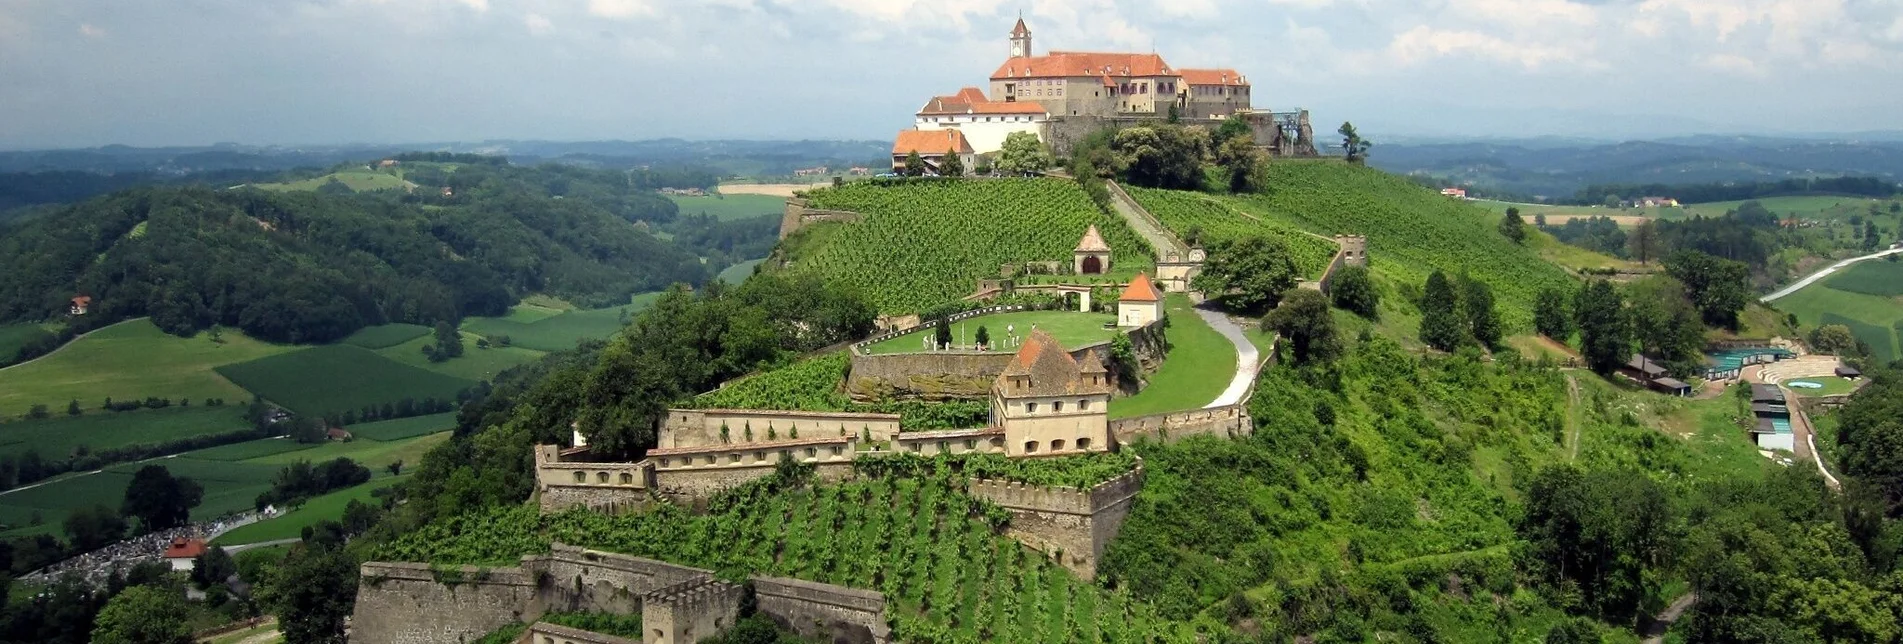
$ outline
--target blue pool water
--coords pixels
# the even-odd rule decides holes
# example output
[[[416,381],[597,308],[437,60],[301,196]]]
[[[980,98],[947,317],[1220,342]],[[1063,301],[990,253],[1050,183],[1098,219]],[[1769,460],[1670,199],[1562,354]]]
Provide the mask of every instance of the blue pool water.
[[[1748,359],[1762,355],[1771,355],[1780,356],[1780,359],[1795,356],[1792,352],[1783,349],[1761,348],[1753,349],[1734,349],[1717,351],[1707,354],[1708,359],[1713,365],[1713,369],[1721,371],[1737,369],[1746,364]]]
[[[1782,417],[1772,417],[1771,422],[1775,430],[1781,434],[1788,434],[1793,432],[1789,419]]]

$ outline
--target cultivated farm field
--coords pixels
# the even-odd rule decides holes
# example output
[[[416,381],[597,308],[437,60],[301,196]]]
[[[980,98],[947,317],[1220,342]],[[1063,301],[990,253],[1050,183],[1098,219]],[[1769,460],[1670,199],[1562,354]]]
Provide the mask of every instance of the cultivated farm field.
[[[370,349],[382,349],[398,345],[431,334],[430,328],[414,324],[394,323],[365,327],[345,338],[342,342]]]
[[[53,409],[51,418],[0,423],[0,455],[12,455],[34,451],[47,458],[64,458],[82,446],[94,451],[246,430],[250,426],[244,417],[245,406],[235,401],[223,406],[208,407],[195,400],[192,406],[115,412],[99,409],[96,404],[83,404],[84,412],[81,416],[67,416],[64,407]]]
[[[213,341],[206,332],[187,339],[166,334],[145,319],[135,319],[100,329],[40,359],[0,370],[0,415],[15,416],[23,414],[34,404],[44,404],[54,411],[63,411],[69,401],[78,399],[83,406],[98,407],[106,396],[119,400],[158,397],[170,399],[189,398],[197,405],[207,398],[222,398],[232,403],[249,402],[250,394],[215,371],[215,367],[258,359],[295,350],[292,346],[268,344],[227,329],[219,341]]]
[[[335,179],[355,191],[365,191],[391,189],[399,189],[405,187],[405,181],[394,171],[380,171],[357,167],[342,170],[314,178],[282,183],[253,184],[255,188],[274,191],[313,191]]]
[[[1888,296],[1877,294],[1902,289],[1892,279],[1903,271],[1898,264],[1877,260],[1858,263],[1826,279],[1779,299],[1776,303],[1777,309],[1794,315],[1807,327],[1826,324],[1842,324],[1849,327],[1857,338],[1870,346],[1874,357],[1884,361],[1893,360],[1903,354],[1899,352],[1898,332],[1903,329],[1903,293]]]
[[[456,428],[456,411],[436,414],[358,424],[347,428],[355,437],[380,441],[392,441],[431,434]]]
[[[477,383],[472,380],[452,377],[395,361],[363,348],[345,344],[312,347],[252,361],[220,367],[218,372],[267,400],[300,414],[321,415],[358,410],[366,406],[398,402],[403,398],[453,400],[458,392]]]
[[[422,351],[424,347],[434,345],[434,334],[409,340],[397,345],[377,350],[378,354],[397,362],[449,376],[475,381],[490,381],[503,370],[539,359],[546,352],[517,346],[503,347],[493,345],[486,349],[476,346],[480,335],[462,332],[464,351],[462,356],[439,362],[430,362]]]
[[[574,348],[581,340],[604,340],[618,333],[625,325],[622,313],[632,316],[659,298],[660,293],[642,293],[634,296],[628,305],[599,309],[576,309],[557,302],[525,302],[512,307],[508,315],[488,318],[474,317],[466,319],[461,326],[463,331],[486,336],[509,336],[513,346],[540,351],[560,351]]]

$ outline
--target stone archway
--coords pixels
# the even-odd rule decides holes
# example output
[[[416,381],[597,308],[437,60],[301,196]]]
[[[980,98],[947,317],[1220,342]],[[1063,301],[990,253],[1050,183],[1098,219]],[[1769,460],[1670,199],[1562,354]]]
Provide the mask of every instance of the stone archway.
[[[1102,274],[1103,271],[1101,259],[1093,254],[1084,258],[1081,265],[1081,273],[1094,275],[1097,274]]]

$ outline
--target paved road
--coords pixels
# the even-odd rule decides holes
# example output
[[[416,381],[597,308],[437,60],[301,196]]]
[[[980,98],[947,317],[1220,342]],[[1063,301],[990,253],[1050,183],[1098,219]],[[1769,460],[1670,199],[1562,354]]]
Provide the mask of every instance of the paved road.
[[[1697,599],[1695,594],[1688,593],[1678,598],[1648,624],[1643,627],[1641,634],[1645,636],[1644,644],[1662,644],[1666,632]]]
[[[1151,216],[1140,210],[1141,206],[1133,201],[1126,202],[1122,197],[1120,188],[1110,185],[1112,207],[1152,248],[1160,260],[1170,253],[1182,257],[1187,255],[1188,250],[1169,233],[1152,223]]]
[[[1237,354],[1236,371],[1229,385],[1217,399],[1204,407],[1207,408],[1221,407],[1240,403],[1248,393],[1256,375],[1259,362],[1259,353],[1254,345],[1249,340],[1242,329],[1221,312],[1206,309],[1199,306],[1194,311],[1213,328],[1230,340],[1236,348]]]
[[[258,548],[297,543],[301,541],[299,537],[256,543],[225,546],[222,548],[229,554],[236,554],[248,550]]]
[[[1903,249],[1891,249],[1863,256],[1846,259],[1833,264],[1786,287],[1761,298],[1761,302],[1772,302],[1804,288],[1825,277],[1839,270],[1859,262],[1895,254],[1903,253]]]

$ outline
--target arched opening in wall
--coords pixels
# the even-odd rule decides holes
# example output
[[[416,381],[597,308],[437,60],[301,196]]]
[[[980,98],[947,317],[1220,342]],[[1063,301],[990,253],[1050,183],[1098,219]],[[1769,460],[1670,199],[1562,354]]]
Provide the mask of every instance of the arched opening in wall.
[[[631,485],[635,482],[632,473],[620,473],[620,482],[624,485]]]
[[[1062,451],[1065,446],[1065,441],[1061,439],[1058,439],[1051,441],[1051,451]]]
[[[1081,272],[1084,274],[1101,274],[1103,271],[1102,263],[1099,257],[1092,255],[1084,258],[1082,262],[1082,268]]]
[[[1081,437],[1076,440],[1076,448],[1079,450],[1089,450],[1091,439],[1087,437]]]
[[[1038,448],[1038,441],[1027,441],[1024,445],[1024,451],[1027,453],[1035,453]]]
[[[1068,310],[1075,310],[1081,306],[1081,295],[1076,292],[1066,292],[1062,294],[1064,304],[1064,308]]]
[[[586,473],[578,471],[574,473],[574,479],[576,483],[586,483]]]
[[[605,484],[609,482],[609,474],[606,472],[597,472],[597,479],[598,483]]]
[[[1005,439],[1000,437],[995,437],[990,440],[991,447],[995,449],[1003,449],[1005,444]]]

